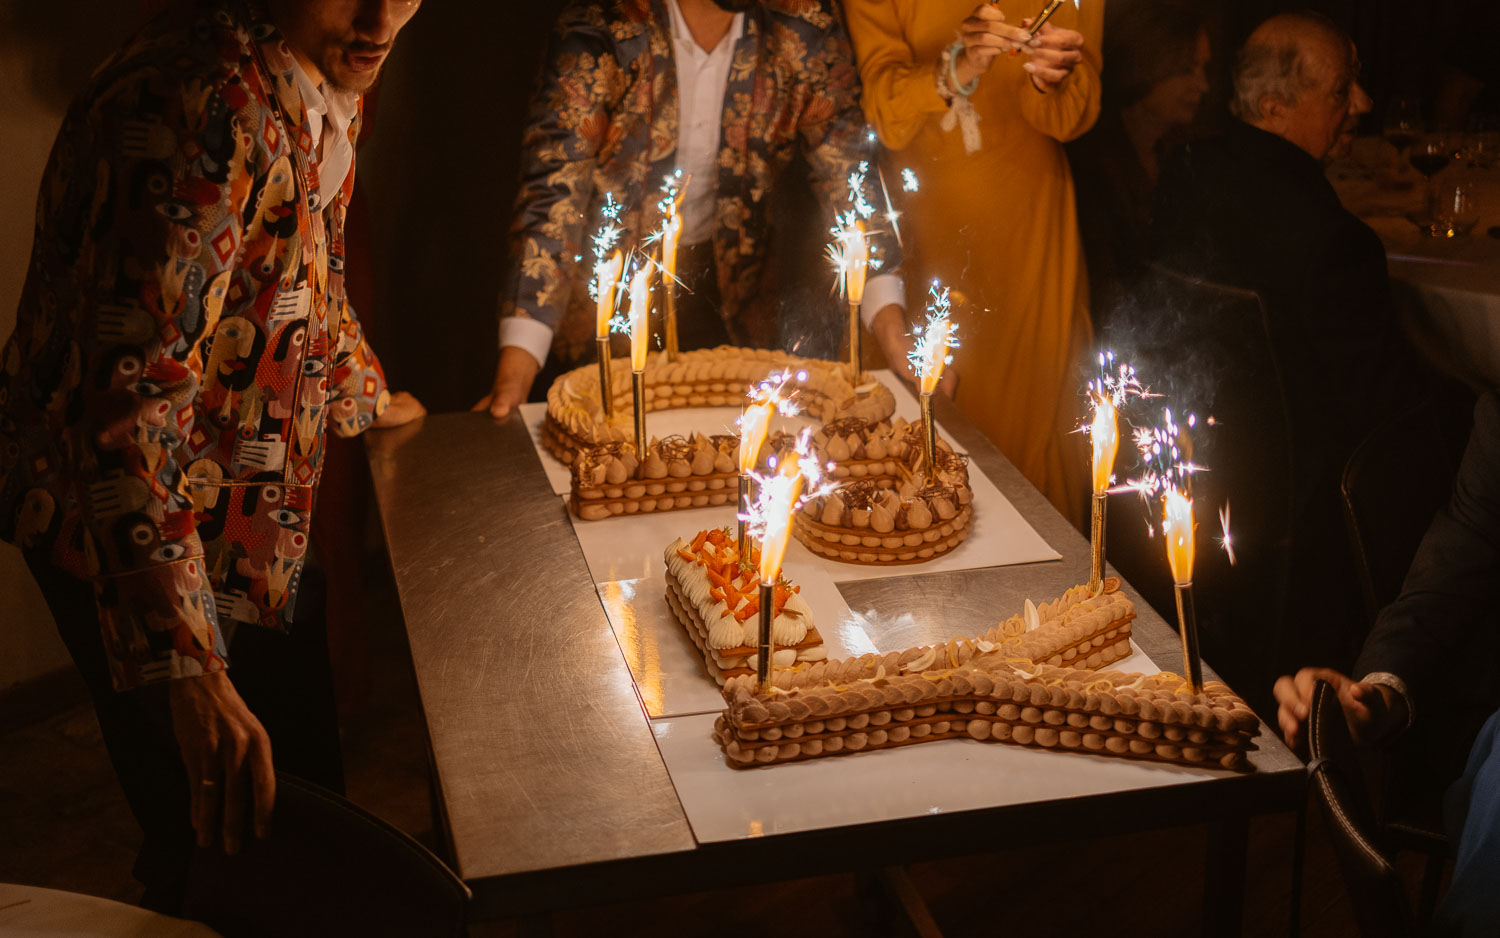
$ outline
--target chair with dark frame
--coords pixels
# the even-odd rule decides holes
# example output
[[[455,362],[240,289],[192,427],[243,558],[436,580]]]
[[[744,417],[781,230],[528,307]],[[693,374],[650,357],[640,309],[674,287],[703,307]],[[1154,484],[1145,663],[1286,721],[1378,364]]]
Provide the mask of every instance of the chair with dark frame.
[[[1416,932],[1417,924],[1402,878],[1382,848],[1383,834],[1365,790],[1354,746],[1336,692],[1328,682],[1317,681],[1306,729],[1310,756],[1308,771],[1313,797],[1325,816],[1336,856],[1363,938],[1406,938]]]
[[[463,938],[471,893],[463,881],[436,856],[416,840],[341,797],[295,777],[278,772],[275,813],[270,835],[264,842],[249,837],[238,855],[228,856],[218,849],[197,849],[190,876],[185,914],[208,924],[227,938],[274,936],[278,938],[325,938],[330,935],[358,935],[362,938]]]

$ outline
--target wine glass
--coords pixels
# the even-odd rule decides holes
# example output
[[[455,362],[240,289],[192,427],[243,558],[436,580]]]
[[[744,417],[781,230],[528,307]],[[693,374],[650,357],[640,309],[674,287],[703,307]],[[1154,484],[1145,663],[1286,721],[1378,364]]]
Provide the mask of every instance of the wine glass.
[[[1457,143],[1450,135],[1435,133],[1418,135],[1411,144],[1408,157],[1412,165],[1430,181],[1453,160]]]
[[[1396,95],[1391,98],[1385,111],[1382,128],[1383,136],[1403,155],[1413,143],[1426,129],[1421,115],[1419,98],[1414,95]]]
[[[1427,217],[1418,222],[1419,229],[1430,237],[1451,238],[1467,235],[1475,226],[1479,219],[1480,210],[1477,187],[1472,174],[1464,172],[1451,173],[1434,183],[1429,193],[1427,207]]]

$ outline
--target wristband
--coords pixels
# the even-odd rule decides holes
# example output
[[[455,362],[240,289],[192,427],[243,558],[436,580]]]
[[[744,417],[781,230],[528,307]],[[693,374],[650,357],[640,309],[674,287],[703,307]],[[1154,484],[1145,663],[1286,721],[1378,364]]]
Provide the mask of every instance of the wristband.
[[[956,62],[958,55],[964,51],[964,44],[960,41],[956,41],[948,50],[948,74],[950,86],[956,94],[968,97],[976,90],[979,82],[979,75],[975,77],[967,87],[963,86],[959,81],[956,72]]]

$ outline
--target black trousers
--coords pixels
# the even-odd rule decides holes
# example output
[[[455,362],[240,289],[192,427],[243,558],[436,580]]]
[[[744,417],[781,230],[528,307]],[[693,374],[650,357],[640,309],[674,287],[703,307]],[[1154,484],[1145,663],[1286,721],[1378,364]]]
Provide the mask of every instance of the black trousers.
[[[194,839],[189,812],[189,783],[172,726],[166,682],[122,692],[113,690],[91,586],[52,566],[45,558],[27,551],[26,561],[56,622],[60,634],[89,689],[107,751],[132,812],[143,831],[143,841],[133,872],[145,888],[142,906],[175,915],[181,908]],[[342,793],[343,771],[323,612],[324,592],[321,572],[308,565],[297,597],[296,622],[286,633],[249,625],[238,627],[231,641],[229,675],[236,689],[269,734],[275,767]]]

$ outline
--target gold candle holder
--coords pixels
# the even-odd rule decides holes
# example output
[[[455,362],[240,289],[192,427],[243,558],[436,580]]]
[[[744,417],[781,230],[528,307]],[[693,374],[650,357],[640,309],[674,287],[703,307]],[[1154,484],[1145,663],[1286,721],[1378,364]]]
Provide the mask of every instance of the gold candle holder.
[[[740,567],[747,568],[751,565],[750,552],[750,543],[745,516],[749,513],[750,501],[751,479],[747,473],[741,473],[738,478],[738,503],[739,509],[737,519],[737,549]]]
[[[674,277],[669,276],[664,278],[663,286],[665,291],[664,355],[667,362],[675,361],[679,354],[679,343],[677,325],[677,285]]]
[[[850,301],[849,307],[849,341],[852,382],[856,388],[863,383],[862,362],[862,352],[860,310],[860,303]]]
[[[926,478],[929,485],[937,482],[937,476],[936,455],[937,451],[935,421],[933,414],[933,392],[922,392],[920,396],[921,414],[924,432],[924,454],[926,462]]]
[[[1190,684],[1195,695],[1202,693],[1202,668],[1197,629],[1195,605],[1191,582],[1174,584],[1174,588],[1184,663],[1184,673]]]
[[[1104,566],[1106,519],[1106,493],[1097,492],[1092,495],[1091,506],[1091,553],[1089,586],[1090,592],[1096,594],[1101,590],[1104,573]]]
[[[636,452],[636,457],[642,468],[645,464],[646,452],[645,388],[645,377],[644,370],[632,371],[633,385],[634,421]]]
[[[774,583],[761,582],[760,587],[760,595],[757,676],[760,689],[764,693],[769,693],[771,688],[771,659],[774,653],[771,635],[772,622],[774,617]]]
[[[614,408],[612,386],[609,336],[596,336],[596,346],[599,371],[600,393],[603,412],[607,421],[612,421],[614,414]]]

